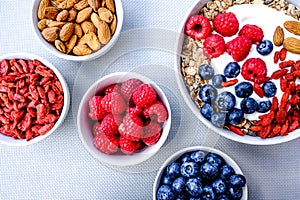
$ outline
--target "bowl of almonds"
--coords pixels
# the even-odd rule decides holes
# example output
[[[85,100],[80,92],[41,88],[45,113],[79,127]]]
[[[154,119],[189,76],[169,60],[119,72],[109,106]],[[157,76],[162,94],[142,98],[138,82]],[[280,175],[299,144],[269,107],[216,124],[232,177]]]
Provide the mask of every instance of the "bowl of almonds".
[[[121,30],[123,22],[123,9],[121,0],[35,0],[32,5],[31,16],[32,28],[38,40],[44,48],[56,56],[67,60],[82,61],[92,60],[101,56],[108,52],[118,40]]]

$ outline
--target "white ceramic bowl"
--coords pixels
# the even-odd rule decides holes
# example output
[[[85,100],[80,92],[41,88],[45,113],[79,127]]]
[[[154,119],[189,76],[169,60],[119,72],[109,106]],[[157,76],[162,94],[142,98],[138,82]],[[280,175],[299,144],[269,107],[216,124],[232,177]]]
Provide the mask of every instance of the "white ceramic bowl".
[[[25,53],[10,53],[12,54],[7,54],[0,56],[0,61],[4,60],[5,59],[23,59],[32,60],[36,59],[38,60],[53,71],[56,75],[60,82],[63,88],[64,94],[64,105],[61,114],[59,118],[56,122],[54,126],[47,134],[30,139],[32,140],[27,141],[24,139],[16,139],[0,134],[0,143],[5,144],[11,146],[24,146],[36,143],[44,139],[53,133],[63,122],[68,113],[70,102],[70,97],[69,90],[67,84],[65,80],[57,68],[49,62],[43,58],[39,56],[31,54]]]
[[[38,28],[37,26],[38,22],[37,13],[40,1],[41,0],[34,0],[31,7],[30,14],[31,25],[33,30],[34,34],[41,45],[48,51],[54,55],[60,58],[68,60],[77,61],[85,61],[92,60],[104,55],[105,54],[114,46],[118,39],[120,35],[123,23],[124,14],[123,11],[122,1],[120,0],[113,0],[115,1],[115,5],[117,20],[117,25],[116,30],[110,41],[103,47],[97,51],[96,51],[89,55],[83,56],[78,56],[65,54],[60,52],[56,49],[54,45],[46,41],[41,34],[41,32]]]
[[[200,150],[207,154],[208,152],[214,153],[219,155],[224,159],[226,163],[232,167],[235,171],[236,174],[240,174],[243,175],[243,173],[235,161],[232,159],[226,154],[216,149],[208,147],[200,146],[192,146],[180,150],[175,153],[168,158],[162,165],[160,169],[158,170],[153,186],[153,200],[156,200],[156,193],[159,187],[160,181],[164,171],[167,166],[176,160],[181,156],[186,153],[195,151]],[[244,188],[243,186],[243,195],[241,200],[247,200],[248,198],[248,191],[247,182]]]
[[[277,144],[290,141],[300,137],[300,130],[298,129],[292,132],[287,136],[279,136],[272,138],[261,139],[260,137],[255,137],[246,135],[244,136],[240,136],[230,131],[221,128],[217,128],[211,124],[211,122],[206,119],[201,115],[199,110],[191,98],[187,89],[185,85],[181,71],[181,60],[180,56],[182,51],[183,42],[185,37],[184,31],[186,22],[189,17],[199,13],[200,8],[204,6],[209,0],[201,0],[195,2],[189,9],[182,22],[180,25],[178,32],[180,34],[176,42],[177,46],[176,47],[176,53],[174,57],[174,62],[175,74],[179,88],[185,101],[189,107],[198,119],[202,121],[206,126],[219,134],[231,140],[243,143],[254,145],[268,145]]]
[[[167,97],[157,84],[148,78],[139,74],[130,72],[116,72],[103,77],[94,83],[87,91],[84,95],[79,106],[79,109],[77,117],[77,125],[80,138],[85,147],[91,155],[100,161],[111,165],[120,166],[124,166],[135,165],[140,163],[148,159],[157,153],[166,140],[168,136],[171,125],[171,111],[169,103]],[[96,148],[93,143],[93,136],[91,124],[88,115],[88,102],[90,98],[99,92],[103,91],[106,87],[112,84],[123,82],[131,78],[135,78],[140,80],[144,83],[149,84],[152,86],[159,96],[167,109],[168,113],[168,118],[163,127],[162,134],[158,142],[154,145],[145,147],[144,149],[138,152],[131,155],[120,154],[116,154],[110,155],[103,153]]]

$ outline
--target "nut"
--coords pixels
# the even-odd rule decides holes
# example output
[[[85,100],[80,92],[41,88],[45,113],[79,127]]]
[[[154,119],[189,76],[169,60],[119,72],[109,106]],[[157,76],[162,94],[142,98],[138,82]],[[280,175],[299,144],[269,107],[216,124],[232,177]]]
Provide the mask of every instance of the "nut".
[[[283,44],[284,38],[284,33],[283,29],[279,26],[278,25],[274,33],[273,37],[273,41],[275,46],[281,46]]]
[[[76,5],[75,3],[74,7],[76,10],[81,10],[85,8],[89,5],[88,2],[88,0],[83,0],[79,1]]]
[[[105,3],[107,8],[114,13],[115,13],[115,7],[114,0],[106,0],[106,2]]]
[[[91,32],[87,34],[89,39],[87,40],[87,44],[91,49],[95,51],[100,49],[101,47],[101,45],[96,34],[93,32]]]
[[[296,54],[300,54],[300,40],[296,38],[292,37],[289,37],[285,39],[283,43],[284,48],[288,51]]]
[[[82,44],[75,46],[73,49],[73,53],[78,56],[83,56],[88,55],[92,53],[92,51],[88,46],[84,44]]]
[[[109,9],[102,7],[98,9],[98,12],[100,19],[108,23],[111,23],[113,19],[113,15],[111,11]]]
[[[77,40],[77,35],[73,35],[70,39],[70,40],[65,43],[66,49],[67,47],[66,53],[69,54],[72,50],[76,44]]]
[[[55,27],[62,28],[66,23],[67,22],[63,22],[51,21],[48,25],[48,27]]]
[[[77,16],[77,12],[75,8],[73,8],[69,10],[69,17],[67,19],[68,22],[70,22],[75,20]]]
[[[81,23],[81,27],[84,33],[86,34],[90,32],[92,32],[96,33],[96,28],[92,22],[90,21],[83,21],[85,22]]]
[[[65,53],[66,53],[66,48],[64,44],[64,43],[59,40],[55,40],[54,45],[55,43],[55,46],[60,52]]]
[[[99,27],[96,28],[98,28],[97,35],[98,33],[99,42],[100,40],[101,44],[105,44],[104,45],[108,43],[111,38],[111,34],[110,29],[108,25],[108,24],[103,21],[100,21]]]
[[[100,6],[100,1],[98,0],[88,0],[88,4],[89,4],[91,8],[92,6],[92,8],[96,13],[99,8]]]
[[[92,12],[92,8],[91,7],[87,7],[89,8],[86,8],[80,11],[77,16],[76,21],[78,23],[80,23],[86,20],[91,16]]]
[[[69,9],[73,7],[75,5],[76,1],[77,0],[66,0],[64,1],[59,4],[58,4],[57,8],[60,9]]]
[[[40,31],[41,29],[41,31],[45,29],[46,27],[47,29],[47,20],[45,19],[40,20],[38,23],[38,27]]]
[[[92,13],[91,16],[91,20],[95,27],[98,28],[99,27],[101,23],[101,19],[100,19],[99,15],[95,14],[97,13]]]
[[[80,39],[82,36],[83,32],[81,26],[79,24],[75,24],[74,31],[74,35],[77,35]]]
[[[116,15],[113,15],[113,20],[110,25],[111,34],[113,35],[115,32],[117,25],[117,20]]]
[[[45,17],[45,13],[44,15],[45,11],[45,8],[49,6],[50,5],[50,1],[48,0],[41,0],[39,5],[38,12],[38,18],[40,19],[44,19]]]
[[[300,35],[300,22],[296,21],[286,21],[285,23],[284,21],[284,26],[286,29],[287,30],[292,33],[296,35]]]
[[[60,35],[59,33],[60,38],[62,41],[66,41],[69,40],[69,39],[72,35],[74,30],[74,26],[75,27],[73,23],[66,23],[62,28],[60,31]]]
[[[56,18],[56,21],[61,22],[61,21],[65,21],[68,17],[69,13],[67,10],[63,10],[59,13],[58,14]]]
[[[59,28],[55,27],[49,27],[51,28],[46,28],[42,31],[42,35],[46,41],[51,42],[53,42],[58,38]]]
[[[44,14],[45,18],[50,19],[56,19],[56,18],[58,14],[58,10],[54,7],[46,7],[44,11]]]

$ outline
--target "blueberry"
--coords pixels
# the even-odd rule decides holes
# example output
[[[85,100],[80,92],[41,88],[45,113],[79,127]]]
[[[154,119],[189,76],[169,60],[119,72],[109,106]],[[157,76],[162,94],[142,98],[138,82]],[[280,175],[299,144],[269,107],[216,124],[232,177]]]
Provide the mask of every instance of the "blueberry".
[[[235,175],[231,175],[229,179],[229,183],[232,187],[236,188],[240,188],[245,186],[246,182],[246,180],[244,176],[239,174],[233,174]]]
[[[166,185],[161,185],[158,190],[157,193],[157,199],[160,200],[174,200],[175,198],[174,193],[172,191],[170,186]]]
[[[249,114],[253,113],[257,110],[258,104],[255,99],[254,99],[250,97],[249,98],[245,98],[241,101],[240,105],[241,109],[244,113]]]
[[[212,187],[217,195],[225,194],[227,187],[227,186],[226,182],[222,179],[218,179],[216,180],[212,183]]]
[[[224,75],[228,78],[234,78],[238,76],[240,72],[240,65],[236,62],[231,62],[227,64],[224,70]]]
[[[186,185],[186,190],[190,195],[194,197],[198,197],[202,194],[203,190],[201,182],[196,178],[191,178],[187,180]]]
[[[202,86],[199,92],[199,97],[203,102],[211,104],[211,102],[213,102],[215,100],[218,93],[216,87],[215,89],[212,85],[208,84],[203,86]]]
[[[224,161],[222,157],[214,153],[211,153],[211,152],[207,154],[205,158],[205,161],[218,168],[219,168],[223,165]]]
[[[194,197],[190,197],[189,200],[203,200],[199,197],[200,198]]]
[[[229,188],[227,192],[228,197],[233,200],[240,200],[242,198],[243,194],[243,192],[241,188],[237,188],[229,187]]]
[[[169,175],[171,179],[173,179],[180,175],[180,164],[178,162],[174,162],[170,164],[167,166],[166,172],[168,176]]]
[[[267,82],[265,82],[262,87],[263,88],[265,97],[269,97],[268,98],[275,96],[276,92],[277,92],[277,88],[275,84],[273,82],[269,81]]]
[[[186,154],[183,154],[180,158],[181,163],[188,162],[191,160],[190,155],[189,153],[184,153]]]
[[[229,179],[231,175],[233,175],[235,172],[233,168],[229,165],[226,164],[224,165],[220,168],[220,178],[224,179],[225,180]]]
[[[199,67],[198,72],[200,77],[204,80],[208,80],[212,79],[212,78],[214,75],[214,70],[210,65],[206,64],[203,64]]]
[[[172,184],[172,190],[175,194],[179,195],[177,194],[182,194],[185,190],[185,183],[186,183],[184,178],[183,177],[179,177],[177,178],[176,178]]]
[[[211,180],[217,177],[218,175],[218,168],[210,163],[206,162],[205,163],[201,165],[200,169],[200,173],[204,179]]]
[[[186,200],[188,198],[186,193],[182,193],[182,194],[177,195],[176,200]]]
[[[215,194],[211,186],[206,185],[206,186],[203,187],[203,192],[201,196],[203,200],[214,200],[215,198]]]
[[[216,112],[218,113],[213,113],[211,119],[211,123],[215,126],[219,128],[222,128],[224,126],[226,119],[226,114],[221,112]]]
[[[184,162],[183,164],[182,162],[181,169],[181,175],[186,178],[189,178],[194,177],[198,174],[199,170],[198,165],[194,162]]]
[[[228,113],[228,122],[233,125],[239,124],[243,121],[244,117],[244,114],[242,110],[237,108],[234,108],[233,110]]]
[[[270,100],[266,100],[268,101],[262,101],[258,103],[257,112],[264,113],[268,112],[270,110],[271,106],[272,105]]]
[[[242,82],[240,83],[235,86],[235,90],[236,96],[242,98],[246,98],[252,95],[253,91],[253,87],[251,83],[247,82]]]
[[[225,82],[226,82],[226,78],[225,76],[221,74],[216,74],[218,75],[214,75],[212,79],[212,85],[217,88],[223,88],[222,83]]]
[[[205,153],[203,151],[199,150],[200,151],[196,151],[192,153],[190,157],[194,162],[198,163],[202,163],[204,161],[205,157]]]
[[[172,178],[171,180],[170,176],[166,175],[162,177],[162,184],[167,185],[171,185],[172,183]]]
[[[256,49],[259,54],[263,55],[267,55],[271,53],[273,49],[273,43],[271,41],[267,40],[263,40],[257,45]]]
[[[226,195],[222,195],[218,197],[217,200],[229,200],[229,197]]]
[[[213,107],[210,105],[212,104],[206,103],[201,107],[200,114],[201,112],[202,116],[209,120],[211,119],[211,116],[213,112]]]
[[[231,110],[235,106],[236,102],[235,96],[231,93],[226,91],[221,93],[217,96],[217,97],[215,101],[215,103],[220,110],[227,111]]]

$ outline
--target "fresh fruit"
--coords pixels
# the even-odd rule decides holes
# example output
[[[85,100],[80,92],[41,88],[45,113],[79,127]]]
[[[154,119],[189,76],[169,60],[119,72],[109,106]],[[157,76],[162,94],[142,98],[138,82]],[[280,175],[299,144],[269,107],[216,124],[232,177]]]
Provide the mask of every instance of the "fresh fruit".
[[[273,41],[275,46],[281,46],[283,44],[284,38],[284,32],[282,28],[283,27],[277,26],[275,32],[274,30]]]
[[[216,180],[212,183],[212,187],[216,194],[217,195],[221,195],[226,193],[227,186],[226,182],[222,179],[218,179]]]
[[[143,134],[143,123],[141,119],[137,116],[133,114],[128,113],[123,119],[123,123],[119,126],[119,130],[120,134],[129,140],[135,141],[139,141],[141,137]]]
[[[215,195],[215,194],[212,187],[207,185],[206,184],[203,188],[203,191],[201,196],[203,200],[212,200],[216,198]]]
[[[227,111],[231,110],[235,106],[236,102],[235,96],[231,93],[227,91],[220,93],[217,97],[215,101],[216,106],[221,110],[223,111]]]
[[[224,13],[216,15],[213,21],[213,24],[215,31],[223,36],[227,36],[229,37],[234,35],[238,32],[239,28],[239,23],[234,13],[230,12],[226,13]]]
[[[208,64],[204,64],[200,65],[200,66],[198,70],[199,76],[204,80],[208,80],[212,79],[212,78],[214,75],[214,69]]]
[[[233,108],[233,110],[228,113],[228,120],[230,124],[234,125],[239,124],[243,121],[244,117],[244,114],[242,110],[238,108]]]
[[[180,175],[180,170],[181,166],[180,163],[176,162],[174,162],[170,164],[167,167],[166,172],[169,177],[170,175],[171,180],[172,179]]]
[[[235,86],[235,92],[236,96],[242,98],[246,98],[252,95],[253,91],[253,87],[251,83],[247,82],[243,82],[239,83],[239,84]]]
[[[250,58],[246,60],[242,67],[242,69],[241,73],[245,80],[246,80],[258,83],[259,84],[264,83],[267,79],[267,67],[265,63],[262,59],[258,58]]]
[[[265,97],[269,98],[275,96],[276,92],[277,92],[277,88],[275,84],[271,81],[267,81],[269,82],[264,83],[262,87],[263,88]]]
[[[240,188],[229,187],[227,191],[227,195],[228,195],[230,199],[234,200],[238,200],[242,198],[243,194],[243,190]]]
[[[230,200],[228,196],[226,195],[222,195],[218,197],[217,200]]]
[[[213,85],[208,84],[203,86],[202,86],[199,92],[199,97],[203,102],[211,104],[216,98],[218,93],[217,89],[212,86]]]
[[[256,49],[258,53],[265,56],[266,55],[270,54],[273,50],[273,43],[269,40],[263,40],[257,45]]]
[[[108,113],[104,110],[106,109],[103,109],[101,105],[101,100],[104,98],[100,96],[93,96],[89,101],[89,117],[93,120],[102,120],[105,116]]]
[[[169,185],[171,185],[173,181],[172,180],[170,177],[171,176],[166,175],[162,177],[162,184]]]
[[[109,86],[105,89],[104,94],[106,95],[110,93],[115,92],[120,93],[120,89],[121,89],[119,85],[117,84],[113,84]]]
[[[249,38],[254,44],[259,42],[263,39],[264,35],[263,30],[259,27],[256,25],[247,24],[243,26],[239,32],[239,36],[245,36]]]
[[[140,80],[132,78],[133,79],[129,79],[123,82],[120,89],[121,93],[125,100],[130,100],[131,97],[133,93],[142,83]]]
[[[143,111],[144,117],[149,118],[152,120],[156,121],[161,123],[166,121],[168,117],[168,113],[166,108],[165,107],[162,102],[158,101],[157,101],[151,105],[145,107]]]
[[[127,138],[129,137],[125,137],[121,135],[119,141],[119,143],[121,151],[125,154],[131,154],[135,152],[140,146],[140,141],[134,141]]]
[[[126,106],[125,102],[123,98],[119,93],[113,92],[106,95],[105,95],[101,101],[101,105],[105,111],[110,112],[113,114],[119,115],[120,114],[125,111],[126,107]]]
[[[193,15],[195,16],[191,16],[187,21],[185,26],[185,30],[186,34],[197,40],[205,39],[206,38],[210,35],[212,30],[211,25],[208,19],[205,17],[201,15]]]
[[[203,190],[201,182],[196,178],[191,178],[187,180],[186,185],[186,190],[191,196],[196,197],[197,197],[202,194]]]
[[[115,135],[119,133],[118,131],[118,127],[119,125],[122,121],[122,117],[117,115],[114,115],[110,113],[111,114],[107,114],[101,122],[101,124],[100,128],[104,134],[109,135]]]
[[[160,186],[157,192],[156,198],[159,200],[173,200],[174,198],[174,193],[172,191],[170,186],[168,185],[163,185],[161,186]]]
[[[227,64],[224,70],[224,73],[225,77],[230,78],[235,78],[239,75],[240,71],[240,65],[236,62],[231,62]]]
[[[246,98],[245,98],[241,101],[240,106],[242,111],[246,114],[251,114],[255,112],[257,110],[258,104],[255,99],[254,99],[250,97]]]
[[[205,157],[206,156],[204,152],[200,150],[196,151],[194,151],[190,156],[191,160],[192,160],[198,164],[200,164],[204,161]]]
[[[194,177],[198,174],[199,170],[198,165],[194,162],[185,162],[183,163],[182,163],[181,167],[180,171],[181,169],[181,175],[185,178],[189,178]]]
[[[217,177],[219,172],[217,167],[211,164],[212,163],[205,162],[205,163],[201,165],[200,169],[200,173],[202,177],[208,180],[211,180],[216,178]]]
[[[93,127],[93,136],[95,137],[100,134],[103,134],[103,132],[101,128],[101,123],[100,122],[96,122]]]
[[[151,121],[150,124],[146,125],[144,128],[144,135],[142,137],[142,141],[148,146],[156,144],[160,138],[162,130],[161,126],[158,123],[154,122]]]
[[[266,100],[268,101],[263,101],[259,102],[257,108],[257,112],[264,113],[268,112],[270,110],[271,106],[272,105],[270,100]]]
[[[118,151],[118,146],[119,140],[117,136],[101,134],[98,134],[98,135],[94,137],[94,143],[95,147],[101,151],[102,152],[108,154],[112,154]]]
[[[223,88],[223,87],[222,83],[225,82],[226,82],[226,78],[225,76],[221,74],[216,74],[218,75],[214,75],[212,79],[212,85],[216,88]]]
[[[172,191],[178,195],[182,194],[184,192],[185,188],[185,184],[186,182],[184,178],[183,177],[179,177],[175,179],[172,184]]]
[[[222,157],[214,153],[209,152],[206,156],[205,159],[205,161],[209,163],[218,168],[223,165],[224,161]]]
[[[246,183],[246,180],[244,176],[239,174],[238,175],[236,174],[232,175],[231,175],[229,179],[229,183],[232,187],[239,188],[244,187]]]
[[[212,58],[216,58],[223,54],[225,52],[226,48],[225,42],[224,38],[217,34],[212,34],[206,38],[203,45],[204,45],[203,49],[205,57],[206,56],[212,59]]]
[[[222,128],[224,126],[226,118],[226,114],[221,112],[216,112],[212,114],[211,119],[211,123],[215,126],[219,128]]]
[[[213,112],[214,111],[213,108],[210,103],[205,103],[201,108],[200,112],[202,115],[204,117],[208,120],[210,120]]]
[[[156,93],[155,91],[150,85],[146,84],[142,84],[137,88],[133,94],[132,99],[135,104],[140,107],[144,107],[150,105],[156,101]]]
[[[231,55],[234,60],[234,61],[239,62],[245,59],[249,54],[252,44],[252,42],[248,37],[244,36],[239,36],[226,43],[226,52]]]
[[[231,175],[233,175],[235,173],[233,168],[229,165],[226,164],[224,165],[220,168],[220,178],[222,178],[224,180],[229,179]]]

